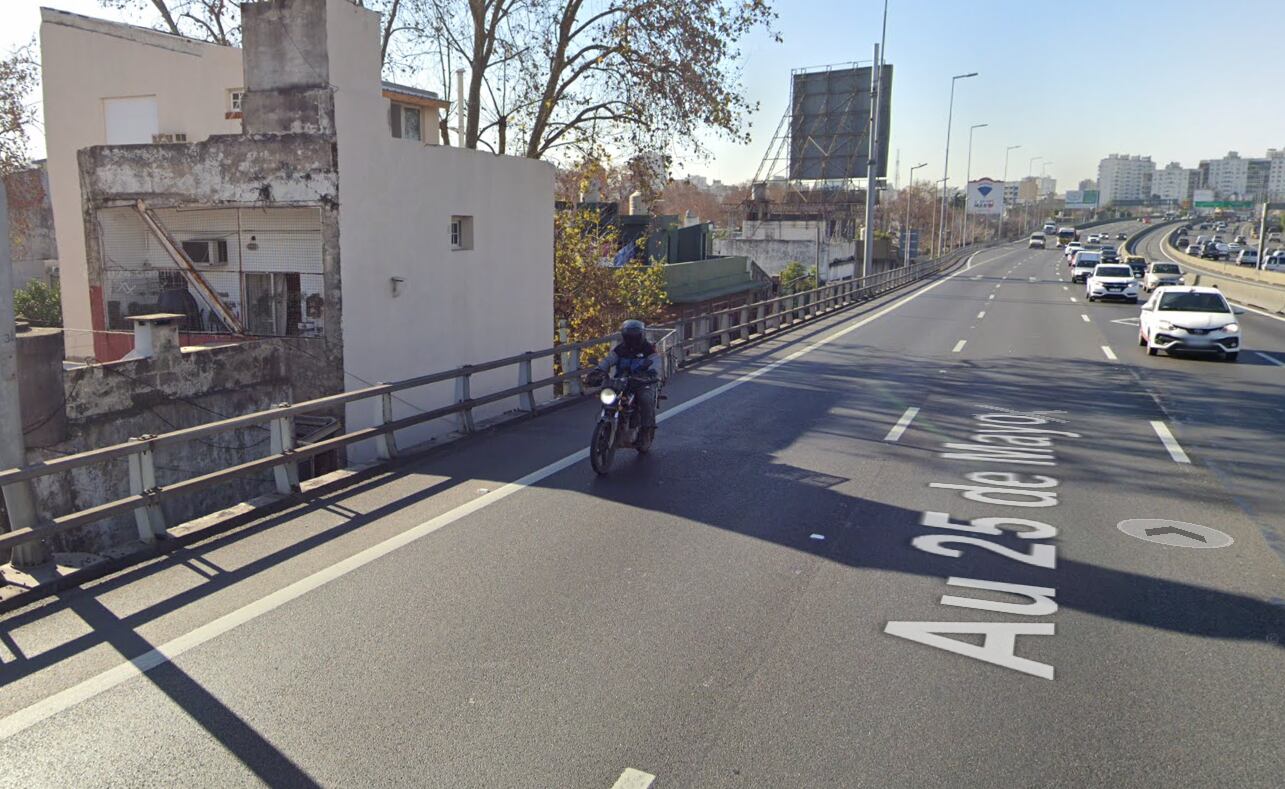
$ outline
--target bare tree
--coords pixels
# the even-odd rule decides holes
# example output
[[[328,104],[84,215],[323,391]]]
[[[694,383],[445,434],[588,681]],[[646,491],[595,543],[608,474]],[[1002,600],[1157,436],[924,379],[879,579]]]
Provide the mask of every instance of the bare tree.
[[[417,0],[422,12],[428,12],[446,43],[469,71],[464,145],[504,150],[516,137],[517,147],[529,158],[543,158],[567,146],[594,156],[604,147],[636,153],[660,154],[670,143],[699,150],[696,133],[706,128],[744,140],[744,114],[753,107],[742,95],[739,82],[739,41],[756,27],[768,27],[776,16],[767,0]],[[516,95],[514,103],[496,101],[499,96]]]

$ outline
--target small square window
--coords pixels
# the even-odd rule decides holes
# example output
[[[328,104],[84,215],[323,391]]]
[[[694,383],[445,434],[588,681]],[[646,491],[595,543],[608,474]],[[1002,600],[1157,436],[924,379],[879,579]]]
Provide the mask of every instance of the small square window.
[[[449,230],[451,250],[469,250],[473,248],[473,218],[469,216],[452,216]]]
[[[243,89],[233,89],[228,91],[228,109],[232,112],[238,112],[242,111],[242,105],[244,94]]]
[[[390,123],[391,133],[394,138],[408,139],[422,141],[422,121],[421,108],[397,103],[390,104]]]

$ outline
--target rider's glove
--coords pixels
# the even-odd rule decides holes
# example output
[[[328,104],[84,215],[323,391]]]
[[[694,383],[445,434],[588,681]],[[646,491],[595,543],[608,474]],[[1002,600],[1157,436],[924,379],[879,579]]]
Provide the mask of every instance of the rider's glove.
[[[586,375],[585,381],[590,386],[599,386],[604,382],[606,375],[604,371],[595,368]]]

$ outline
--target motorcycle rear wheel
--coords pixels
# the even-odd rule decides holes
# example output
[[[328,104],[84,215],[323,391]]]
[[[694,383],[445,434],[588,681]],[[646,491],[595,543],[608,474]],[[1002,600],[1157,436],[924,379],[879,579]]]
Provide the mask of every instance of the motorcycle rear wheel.
[[[609,471],[613,460],[615,449],[612,433],[612,427],[610,423],[605,421],[599,421],[594,428],[589,448],[591,465],[598,475],[606,475]]]

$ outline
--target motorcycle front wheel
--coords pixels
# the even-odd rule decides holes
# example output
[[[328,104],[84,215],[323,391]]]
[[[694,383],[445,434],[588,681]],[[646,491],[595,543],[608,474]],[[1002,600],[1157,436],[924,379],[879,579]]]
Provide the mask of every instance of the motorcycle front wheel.
[[[613,460],[615,449],[612,434],[612,426],[610,422],[601,419],[596,425],[592,435],[589,449],[592,468],[599,475],[604,475],[608,473]]]

